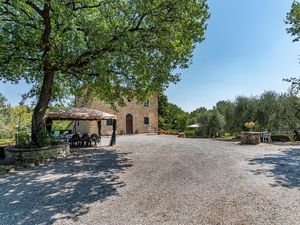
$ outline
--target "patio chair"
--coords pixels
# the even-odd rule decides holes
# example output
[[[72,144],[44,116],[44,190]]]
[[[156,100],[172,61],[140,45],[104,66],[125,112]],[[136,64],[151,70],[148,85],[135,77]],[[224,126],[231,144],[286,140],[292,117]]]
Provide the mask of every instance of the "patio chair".
[[[98,145],[96,144],[101,144],[101,136],[99,136],[96,134],[92,134],[91,137],[91,143],[92,141],[95,145],[96,146]]]
[[[81,141],[80,137],[77,133],[73,135],[70,140],[70,146],[73,147],[79,147],[79,145]]]
[[[86,133],[84,133],[81,139],[81,146],[84,146],[85,144],[86,147],[91,146],[91,140],[90,136]]]
[[[71,138],[72,138],[73,134],[72,134],[66,133],[68,134],[65,134],[63,138],[64,140],[64,142],[70,142]]]
[[[271,133],[264,133],[262,139],[263,143],[271,143]]]
[[[60,135],[60,131],[54,131],[53,136],[52,135],[53,139],[58,140],[60,140],[61,136]]]

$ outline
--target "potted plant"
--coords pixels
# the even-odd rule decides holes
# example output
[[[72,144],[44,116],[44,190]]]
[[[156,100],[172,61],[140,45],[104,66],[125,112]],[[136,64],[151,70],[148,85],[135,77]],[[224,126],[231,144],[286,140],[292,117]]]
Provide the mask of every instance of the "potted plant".
[[[249,131],[253,131],[253,129],[255,125],[256,124],[252,121],[248,122],[247,121],[244,125]]]

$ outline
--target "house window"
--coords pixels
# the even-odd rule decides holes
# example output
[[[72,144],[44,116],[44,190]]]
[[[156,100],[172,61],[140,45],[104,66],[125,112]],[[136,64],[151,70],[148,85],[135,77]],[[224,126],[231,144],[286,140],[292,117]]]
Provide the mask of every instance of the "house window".
[[[144,117],[144,124],[147,125],[149,124],[149,117]]]
[[[145,108],[146,107],[149,107],[149,99],[147,99],[144,103]]]
[[[105,120],[107,121],[106,125],[108,126],[112,126],[113,124],[113,120],[111,119],[107,119],[109,120]]]

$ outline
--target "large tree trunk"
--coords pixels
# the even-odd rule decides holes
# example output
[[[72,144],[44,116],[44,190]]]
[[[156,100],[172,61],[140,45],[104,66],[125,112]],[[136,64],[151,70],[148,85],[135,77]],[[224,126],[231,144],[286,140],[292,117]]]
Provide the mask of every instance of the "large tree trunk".
[[[43,72],[44,74],[42,86],[39,98],[36,106],[33,113],[32,120],[32,129],[31,140],[33,145],[37,145],[37,139],[39,132],[45,129],[45,118],[46,110],[48,106],[51,99],[53,82],[54,78],[55,71],[51,65],[49,60],[50,44],[51,25],[50,14],[50,0],[46,0],[44,4],[44,9],[42,10],[36,5],[30,1],[26,2],[42,17],[44,24],[44,30],[42,34],[41,38],[44,48],[43,57],[42,55],[43,61]]]
[[[41,92],[36,106],[33,112],[32,121],[32,127],[31,140],[33,145],[37,145],[37,137],[40,131],[41,131],[46,128],[45,127],[45,118],[46,110],[48,107],[49,103],[51,99],[52,92],[52,88],[54,77],[54,71],[52,70],[46,70],[44,71],[44,75],[43,82]]]

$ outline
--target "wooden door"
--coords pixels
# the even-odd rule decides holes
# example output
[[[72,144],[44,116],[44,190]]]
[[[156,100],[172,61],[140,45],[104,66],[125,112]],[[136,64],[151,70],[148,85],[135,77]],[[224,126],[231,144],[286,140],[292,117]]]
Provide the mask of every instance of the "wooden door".
[[[133,118],[131,114],[128,114],[126,117],[126,134],[133,134]]]

